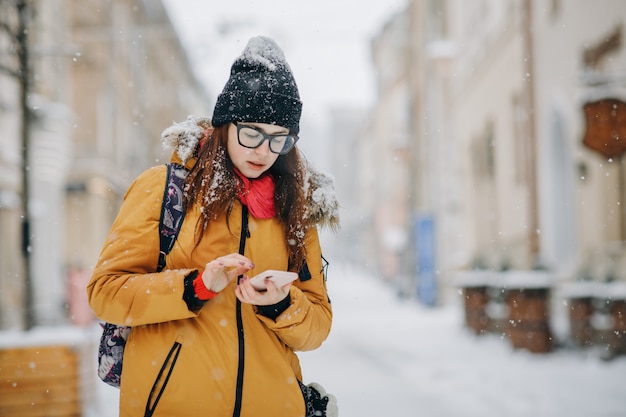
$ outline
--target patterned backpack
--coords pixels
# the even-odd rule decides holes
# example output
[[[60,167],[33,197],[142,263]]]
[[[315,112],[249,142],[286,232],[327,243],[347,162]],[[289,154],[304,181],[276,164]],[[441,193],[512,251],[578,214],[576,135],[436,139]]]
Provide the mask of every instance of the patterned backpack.
[[[162,271],[165,266],[165,257],[172,248],[184,219],[183,206],[183,184],[188,172],[185,166],[170,162],[167,166],[167,174],[161,211],[159,230],[160,244],[160,252],[156,272]],[[102,324],[103,332],[100,341],[98,355],[98,375],[106,384],[119,388],[121,380],[123,356],[126,342],[131,330],[129,326],[121,326],[109,323]]]

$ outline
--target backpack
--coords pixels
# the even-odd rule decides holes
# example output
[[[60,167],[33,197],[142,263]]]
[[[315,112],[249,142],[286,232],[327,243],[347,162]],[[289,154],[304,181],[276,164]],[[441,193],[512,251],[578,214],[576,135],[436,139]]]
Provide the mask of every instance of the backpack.
[[[189,172],[184,166],[176,163],[167,163],[167,175],[164,190],[159,227],[160,251],[156,271],[161,272],[165,266],[165,257],[172,248],[184,219],[183,204],[183,182]],[[130,326],[121,326],[109,323],[104,323],[98,351],[98,375],[100,379],[111,386],[119,388],[121,380],[123,358],[125,345],[131,330]]]

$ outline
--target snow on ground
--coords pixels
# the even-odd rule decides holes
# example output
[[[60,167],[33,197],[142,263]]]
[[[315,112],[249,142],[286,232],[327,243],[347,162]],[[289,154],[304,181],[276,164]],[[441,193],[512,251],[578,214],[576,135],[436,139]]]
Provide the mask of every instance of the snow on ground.
[[[548,354],[533,354],[523,350],[513,350],[507,340],[492,334],[477,336],[464,328],[461,304],[431,309],[421,306],[412,300],[399,300],[390,286],[362,273],[332,264],[328,284],[334,311],[334,325],[329,339],[317,351],[300,353],[305,382],[318,382],[337,397],[340,417],[402,417],[419,416],[442,417],[576,417],[580,416],[609,417],[626,417],[626,357],[619,357],[611,361],[603,361],[592,350],[560,349]],[[117,390],[99,382],[96,403],[99,410],[93,417],[111,417],[117,415]]]
[[[398,300],[389,285],[351,270],[331,267],[328,285],[334,310],[334,326],[330,337],[319,350],[301,354],[305,382],[318,381],[337,396],[341,416],[355,417],[382,416],[490,417],[541,416],[549,417],[572,416],[626,416],[626,358],[622,357],[606,362],[589,350],[563,349],[547,354],[533,354],[525,350],[514,350],[507,340],[493,334],[477,336],[463,327],[463,313],[460,303],[447,307],[428,309],[411,300]]]

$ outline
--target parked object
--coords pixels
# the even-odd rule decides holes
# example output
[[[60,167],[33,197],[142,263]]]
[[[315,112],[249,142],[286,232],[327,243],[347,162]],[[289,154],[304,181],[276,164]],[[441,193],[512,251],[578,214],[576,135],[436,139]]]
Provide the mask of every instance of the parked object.
[[[508,336],[514,348],[523,348],[535,353],[543,353],[551,351],[553,347],[553,338],[549,322],[549,288],[516,288],[509,289],[506,297],[509,314],[509,319]]]
[[[457,274],[455,282],[462,290],[464,301],[466,326],[478,334],[487,332],[505,335],[511,342],[514,349],[526,349],[534,353],[546,353],[553,349],[554,344],[550,321],[550,297],[553,277],[548,273],[537,271],[514,271],[496,272],[486,271],[470,271]]]
[[[589,281],[580,281],[563,284],[559,289],[558,296],[564,300],[567,310],[569,337],[570,342],[579,347],[588,347],[593,345],[595,336],[594,328],[592,323],[594,312],[594,288],[596,288],[596,283]]]
[[[599,346],[604,350],[604,358],[610,359],[618,355],[626,354],[626,282],[612,282],[599,285],[595,287],[594,296],[594,311],[592,321],[594,336],[594,343]]]
[[[463,271],[455,275],[455,284],[459,287],[462,292],[466,327],[472,330],[477,334],[482,334],[488,331],[490,326],[490,322],[488,314],[488,305],[490,301],[489,292],[490,283],[491,283],[492,272],[487,270]]]
[[[487,286],[483,285],[484,286],[466,287],[463,288],[463,292],[465,311],[465,320],[466,326],[478,334],[488,331],[489,319],[486,312],[486,308],[488,303]]]

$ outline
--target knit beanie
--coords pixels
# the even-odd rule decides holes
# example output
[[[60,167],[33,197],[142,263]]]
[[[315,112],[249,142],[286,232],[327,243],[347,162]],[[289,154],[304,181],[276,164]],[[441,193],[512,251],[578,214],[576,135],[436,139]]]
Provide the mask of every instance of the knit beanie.
[[[302,107],[297,86],[290,68],[280,47],[271,38],[260,36],[250,39],[242,54],[234,62],[231,68],[230,77],[221,93],[217,98],[212,119],[213,126],[218,126],[231,122],[247,122],[272,124],[288,128],[291,134],[297,135],[299,131],[299,124]]]

